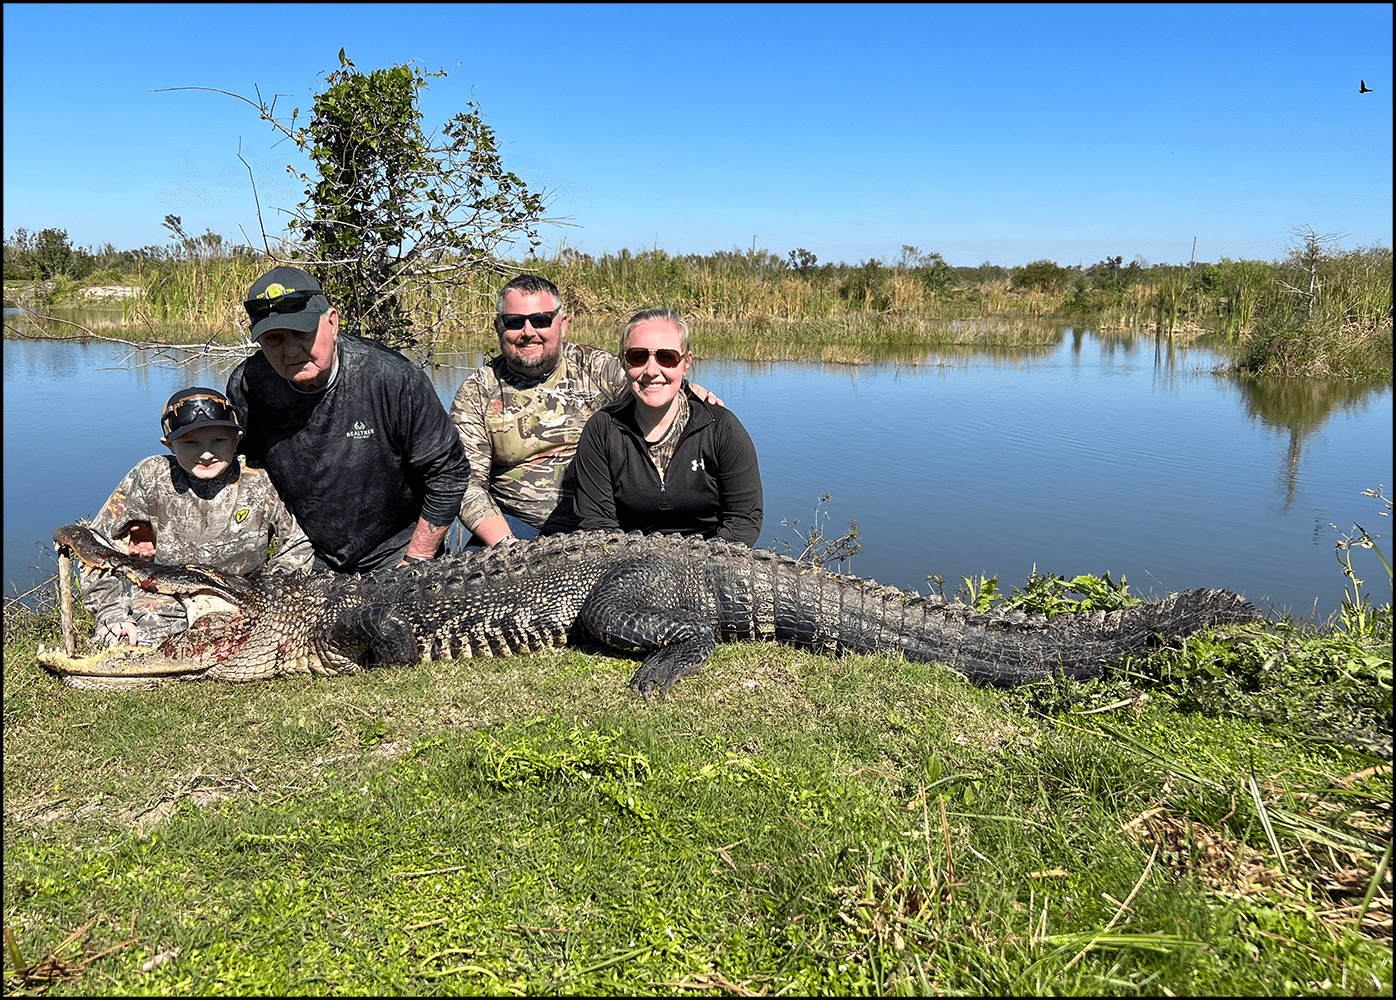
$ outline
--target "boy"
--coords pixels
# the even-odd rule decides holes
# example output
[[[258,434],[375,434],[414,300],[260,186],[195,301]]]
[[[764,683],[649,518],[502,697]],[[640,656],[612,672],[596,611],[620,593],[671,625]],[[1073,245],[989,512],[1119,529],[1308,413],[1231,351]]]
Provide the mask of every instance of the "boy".
[[[262,470],[244,466],[236,450],[243,436],[235,411],[221,390],[193,386],[172,395],[162,410],[162,442],[173,454],[147,457],[124,478],[90,527],[100,540],[131,555],[173,565],[202,564],[240,575],[251,575],[267,565],[276,572],[308,572],[314,557],[312,546]],[[111,645],[123,642],[150,646],[189,627],[185,606],[174,597],[145,593],[117,578],[84,573],[83,599],[98,621],[97,639]],[[272,535],[279,541],[276,555],[268,562],[266,555]]]

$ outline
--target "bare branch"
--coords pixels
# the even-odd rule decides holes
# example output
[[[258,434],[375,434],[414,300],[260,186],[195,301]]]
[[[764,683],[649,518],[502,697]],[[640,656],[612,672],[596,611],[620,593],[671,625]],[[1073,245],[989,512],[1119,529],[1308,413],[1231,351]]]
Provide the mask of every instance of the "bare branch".
[[[259,222],[259,228],[263,238],[264,248],[270,257],[270,249],[264,223],[254,174],[251,166],[242,155],[241,150],[242,140],[239,136],[238,149],[238,157],[248,171],[254,197],[254,201]]]
[[[16,325],[5,323],[4,328],[18,339],[33,341],[79,341],[94,340],[121,345],[136,351],[148,351],[158,354],[174,351],[199,353],[218,358],[242,359],[249,355],[251,345],[245,343],[234,346],[213,343],[211,339],[202,343],[176,344],[134,341],[100,334],[79,323],[45,315],[27,307],[18,306],[21,311],[40,321],[64,325],[80,330],[81,334],[68,335],[36,334],[26,332]]]
[[[168,92],[192,90],[213,92],[223,94],[244,102],[257,109],[262,119],[269,122],[272,126],[294,141],[298,141],[293,133],[274,117],[275,102],[278,97],[292,95],[274,95],[271,106],[266,105],[258,89],[258,97],[257,102],[240,94],[218,88],[193,86],[158,88],[150,92]]]

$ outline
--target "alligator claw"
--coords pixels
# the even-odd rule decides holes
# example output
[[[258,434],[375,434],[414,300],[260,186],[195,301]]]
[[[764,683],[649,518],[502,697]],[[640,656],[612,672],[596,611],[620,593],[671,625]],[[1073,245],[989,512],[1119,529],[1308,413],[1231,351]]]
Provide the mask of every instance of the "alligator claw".
[[[644,701],[648,702],[653,694],[662,702],[672,686],[672,682],[667,685],[663,685],[650,676],[640,676],[649,673],[646,666],[642,665],[636,672],[629,685],[632,690],[640,694]]]

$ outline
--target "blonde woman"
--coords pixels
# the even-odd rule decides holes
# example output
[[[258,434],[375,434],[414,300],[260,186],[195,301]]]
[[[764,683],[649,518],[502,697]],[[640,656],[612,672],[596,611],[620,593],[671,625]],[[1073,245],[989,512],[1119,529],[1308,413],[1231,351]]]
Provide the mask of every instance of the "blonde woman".
[[[619,355],[628,380],[628,397],[597,412],[587,423],[578,445],[573,468],[576,479],[575,507],[582,530],[614,530],[703,535],[754,545],[760,535],[763,515],[761,482],[755,446],[739,421],[730,411],[697,398],[684,380],[693,364],[687,325],[673,309],[645,309],[631,318],[622,333]]]

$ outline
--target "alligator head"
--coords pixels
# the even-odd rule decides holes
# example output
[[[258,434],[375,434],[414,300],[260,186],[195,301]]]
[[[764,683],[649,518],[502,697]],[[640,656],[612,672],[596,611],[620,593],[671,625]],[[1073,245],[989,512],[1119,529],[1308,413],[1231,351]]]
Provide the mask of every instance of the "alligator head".
[[[152,687],[164,681],[218,679],[240,682],[293,673],[332,675],[353,673],[375,662],[413,662],[419,658],[411,628],[386,609],[349,596],[336,597],[333,574],[310,577],[270,575],[254,581],[205,566],[171,566],[122,554],[99,542],[88,528],[71,524],[55,531],[55,544],[91,572],[122,576],[144,591],[174,596],[184,603],[192,625],[155,647],[115,646],[88,657],[70,657],[57,650],[39,649],[38,662],[72,686],[110,689]]]

